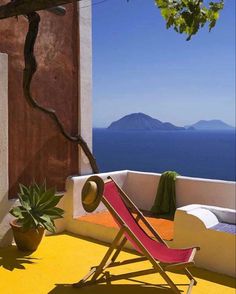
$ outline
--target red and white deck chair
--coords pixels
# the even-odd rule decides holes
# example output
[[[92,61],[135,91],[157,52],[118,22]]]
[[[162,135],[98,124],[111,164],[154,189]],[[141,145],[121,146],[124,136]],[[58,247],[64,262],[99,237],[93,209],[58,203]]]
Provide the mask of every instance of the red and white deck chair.
[[[114,218],[120,229],[110,247],[99,265],[92,267],[89,273],[81,280],[77,283],[73,284],[74,287],[83,287],[87,285],[92,285],[98,283],[110,282],[115,280],[126,279],[148,274],[159,273],[169,286],[174,293],[181,293],[177,287],[167,274],[166,271],[171,270],[181,270],[186,274],[190,281],[186,294],[191,292],[193,285],[198,284],[187,268],[194,265],[194,258],[196,251],[200,248],[196,247],[183,249],[174,249],[170,248],[150,224],[140,211],[113,179],[110,177],[104,182],[99,176],[91,176],[86,182],[82,191],[82,202],[85,209],[90,212],[94,210],[99,204],[102,201]],[[107,269],[117,266],[126,265],[131,263],[144,261],[149,260],[153,268],[144,270],[117,275],[110,275]],[[126,260],[120,262],[116,261],[119,254],[128,239],[132,245],[142,256]],[[142,221],[155,238],[150,237],[139,224],[139,221]]]

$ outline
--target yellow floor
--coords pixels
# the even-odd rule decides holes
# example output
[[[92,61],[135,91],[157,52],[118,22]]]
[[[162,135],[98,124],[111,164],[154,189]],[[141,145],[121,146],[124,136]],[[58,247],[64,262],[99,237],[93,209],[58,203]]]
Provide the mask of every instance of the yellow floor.
[[[111,283],[113,285],[100,285],[79,289],[72,288],[69,284],[79,280],[89,269],[93,265],[97,265],[107,249],[106,246],[73,236],[66,234],[44,237],[43,241],[37,251],[31,255],[27,255],[18,251],[14,246],[2,249],[0,249],[0,294],[19,294],[23,293],[38,294],[54,293],[61,294],[84,293],[99,294],[123,294],[127,293],[144,294],[166,294],[172,292],[154,284],[164,284],[164,282],[158,274],[146,276],[132,280],[123,280]],[[192,271],[198,282],[198,285],[194,287],[192,293],[199,294],[235,294],[234,279],[221,275],[200,269],[195,268]],[[187,288],[184,284],[188,282],[185,276],[175,273],[170,273],[170,277],[178,284],[180,289],[186,292]],[[123,271],[143,270],[148,264],[145,262],[122,267]],[[126,258],[133,257],[133,254],[122,252],[121,257]],[[118,272],[117,268],[113,273],[121,273],[121,267]]]

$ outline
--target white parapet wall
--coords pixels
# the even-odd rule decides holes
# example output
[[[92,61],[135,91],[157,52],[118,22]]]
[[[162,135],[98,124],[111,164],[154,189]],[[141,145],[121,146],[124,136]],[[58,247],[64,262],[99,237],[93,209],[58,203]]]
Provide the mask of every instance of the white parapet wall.
[[[176,182],[176,195],[177,207],[179,207],[191,204],[198,204],[215,206],[232,209],[235,209],[235,199],[236,183],[232,182],[215,180],[184,177],[178,176]],[[104,179],[109,175],[115,178],[124,190],[139,208],[145,210],[150,210],[154,202],[161,174],[155,173],[138,172],[136,171],[125,170],[121,171],[100,174],[98,175]],[[78,176],[72,177],[67,180],[67,192],[65,196],[67,205],[67,210],[71,217],[77,217],[87,214],[83,209],[81,202],[81,193],[83,185],[88,177],[92,175],[87,175],[85,176]],[[97,211],[105,209],[103,205],[100,205]]]
[[[191,204],[199,204],[216,206],[235,209],[236,183],[227,181],[215,180],[196,178],[178,176],[176,180],[176,201],[177,207],[179,207]],[[124,189],[140,209],[150,210],[154,202],[161,174],[131,171],[127,171],[127,177],[124,184]]]

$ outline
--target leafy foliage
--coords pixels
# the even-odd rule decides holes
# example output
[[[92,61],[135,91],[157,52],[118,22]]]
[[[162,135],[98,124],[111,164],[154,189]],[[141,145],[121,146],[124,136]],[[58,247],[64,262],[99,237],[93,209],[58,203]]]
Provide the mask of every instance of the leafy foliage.
[[[166,21],[166,27],[168,28],[173,27],[176,32],[180,33],[184,33],[188,35],[187,40],[190,40],[192,36],[196,34],[200,28],[202,28],[207,22],[209,25],[209,31],[214,27],[219,17],[219,12],[223,9],[224,5],[224,0],[213,1],[209,2],[207,6],[204,4],[204,0],[155,0],[156,4],[160,10],[163,17]]]
[[[55,193],[55,189],[47,189],[46,184],[40,185],[34,183],[28,187],[20,184],[20,191],[19,196],[20,206],[15,207],[10,210],[10,212],[13,216],[17,218],[19,224],[21,224],[24,229],[43,227],[47,230],[51,232],[55,232],[55,225],[54,220],[58,219],[63,217],[64,210],[56,207],[60,200],[64,196],[57,196]]]

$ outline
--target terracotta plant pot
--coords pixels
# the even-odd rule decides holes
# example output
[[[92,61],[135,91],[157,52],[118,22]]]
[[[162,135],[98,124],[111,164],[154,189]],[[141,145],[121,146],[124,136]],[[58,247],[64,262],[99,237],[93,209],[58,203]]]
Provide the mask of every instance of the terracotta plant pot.
[[[32,228],[28,230],[24,230],[17,222],[17,220],[13,220],[10,224],[12,228],[15,242],[19,250],[24,251],[35,251],[40,243],[44,234],[45,229],[41,227],[40,226],[37,230],[33,228]]]

